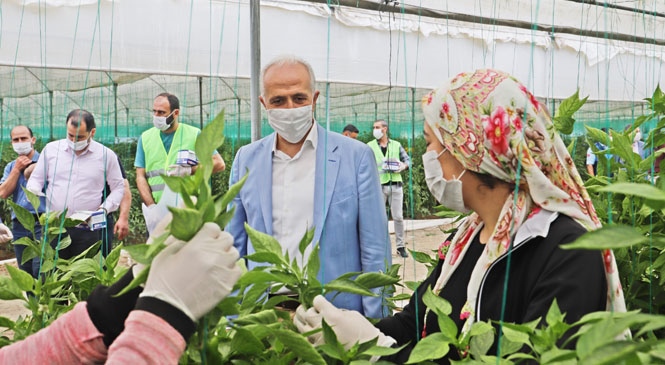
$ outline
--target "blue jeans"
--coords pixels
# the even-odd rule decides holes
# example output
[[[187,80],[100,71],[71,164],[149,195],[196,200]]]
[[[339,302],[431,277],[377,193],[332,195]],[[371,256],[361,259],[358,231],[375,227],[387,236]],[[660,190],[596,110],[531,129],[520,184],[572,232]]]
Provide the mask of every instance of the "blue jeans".
[[[14,245],[17,262],[20,269],[30,274],[35,278],[39,277],[40,256],[36,256],[31,260],[23,264],[21,263],[23,252],[26,246],[20,245]],[[14,237],[13,242],[23,237],[33,238],[31,232],[22,225],[17,219],[12,219],[12,233]],[[39,242],[41,239],[42,231],[43,230],[36,217],[36,223],[34,229],[35,233],[35,237]]]

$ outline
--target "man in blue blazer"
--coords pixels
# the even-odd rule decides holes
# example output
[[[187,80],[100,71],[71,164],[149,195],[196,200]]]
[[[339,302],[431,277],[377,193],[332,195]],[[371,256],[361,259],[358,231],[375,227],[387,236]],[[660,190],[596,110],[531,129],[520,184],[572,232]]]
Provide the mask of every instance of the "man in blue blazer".
[[[270,124],[276,132],[239,149],[233,162],[230,183],[235,183],[249,170],[247,181],[233,202],[237,211],[225,229],[234,236],[235,246],[242,256],[255,252],[244,228],[245,221],[255,229],[275,237],[291,258],[300,258],[298,243],[307,230],[316,227],[313,242],[319,242],[321,266],[318,278],[323,284],[349,272],[384,272],[391,263],[390,244],[382,194],[373,153],[367,145],[333,132],[327,131],[316,123],[313,112],[319,93],[315,88],[315,78],[311,66],[303,60],[287,55],[274,60],[264,67],[262,74],[262,87],[260,99],[266,110]],[[369,317],[380,318],[388,314],[381,297],[364,297],[344,293],[336,296],[333,302],[339,307],[358,311]],[[305,253],[305,260],[311,251],[310,247]],[[248,262],[250,270],[256,264]]]

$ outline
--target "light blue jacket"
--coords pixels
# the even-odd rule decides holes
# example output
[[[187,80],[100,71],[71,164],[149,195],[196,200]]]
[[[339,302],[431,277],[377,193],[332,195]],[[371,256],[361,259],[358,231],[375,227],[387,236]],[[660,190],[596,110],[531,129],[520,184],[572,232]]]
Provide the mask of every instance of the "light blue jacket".
[[[391,263],[391,248],[388,234],[387,219],[373,152],[367,145],[337,133],[329,132],[317,124],[318,132],[318,144],[316,154],[316,164],[314,206],[315,241],[320,243],[321,269],[317,278],[323,282],[328,282],[348,272],[384,272]],[[260,232],[272,234],[272,150],[276,134],[272,133],[260,140],[240,148],[236,154],[232,167],[230,183],[236,183],[249,169],[249,175],[244,186],[233,202],[236,208],[235,215],[225,229],[234,237],[234,243],[241,256],[255,253],[244,228],[244,221]],[[368,317],[381,318],[388,314],[381,297],[364,297],[344,293],[337,296],[333,302],[337,307],[356,310]],[[249,261],[247,268],[251,269],[257,265]]]

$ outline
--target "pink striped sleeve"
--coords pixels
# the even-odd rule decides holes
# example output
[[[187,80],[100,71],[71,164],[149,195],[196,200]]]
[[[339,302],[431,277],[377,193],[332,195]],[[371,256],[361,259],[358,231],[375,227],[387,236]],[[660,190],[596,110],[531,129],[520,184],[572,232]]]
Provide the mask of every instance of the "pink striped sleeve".
[[[138,310],[133,310],[125,322],[125,329],[122,333],[113,343],[109,349],[109,356],[106,364],[176,364],[184,351],[186,344],[181,334],[161,318],[149,312]]]
[[[63,315],[49,326],[30,336],[24,340],[5,347],[0,348],[0,364],[82,364],[103,363],[106,358],[107,350],[102,340],[103,335],[99,332],[91,321],[88,315],[85,301],[76,305],[73,310]]]

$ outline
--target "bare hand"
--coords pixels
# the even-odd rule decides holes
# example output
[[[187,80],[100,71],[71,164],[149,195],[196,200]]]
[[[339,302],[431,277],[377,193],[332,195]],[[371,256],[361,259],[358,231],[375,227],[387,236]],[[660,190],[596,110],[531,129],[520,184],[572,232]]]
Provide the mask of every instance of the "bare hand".
[[[35,168],[36,164],[31,164],[25,169],[23,173],[26,180],[28,180],[30,177],[32,173]]]
[[[118,240],[122,240],[127,237],[129,232],[128,219],[120,217],[119,217],[117,221],[114,226],[114,233]]]
[[[13,169],[17,170],[21,172],[32,163],[32,160],[26,156],[22,155],[16,159],[16,162],[13,168]]]

